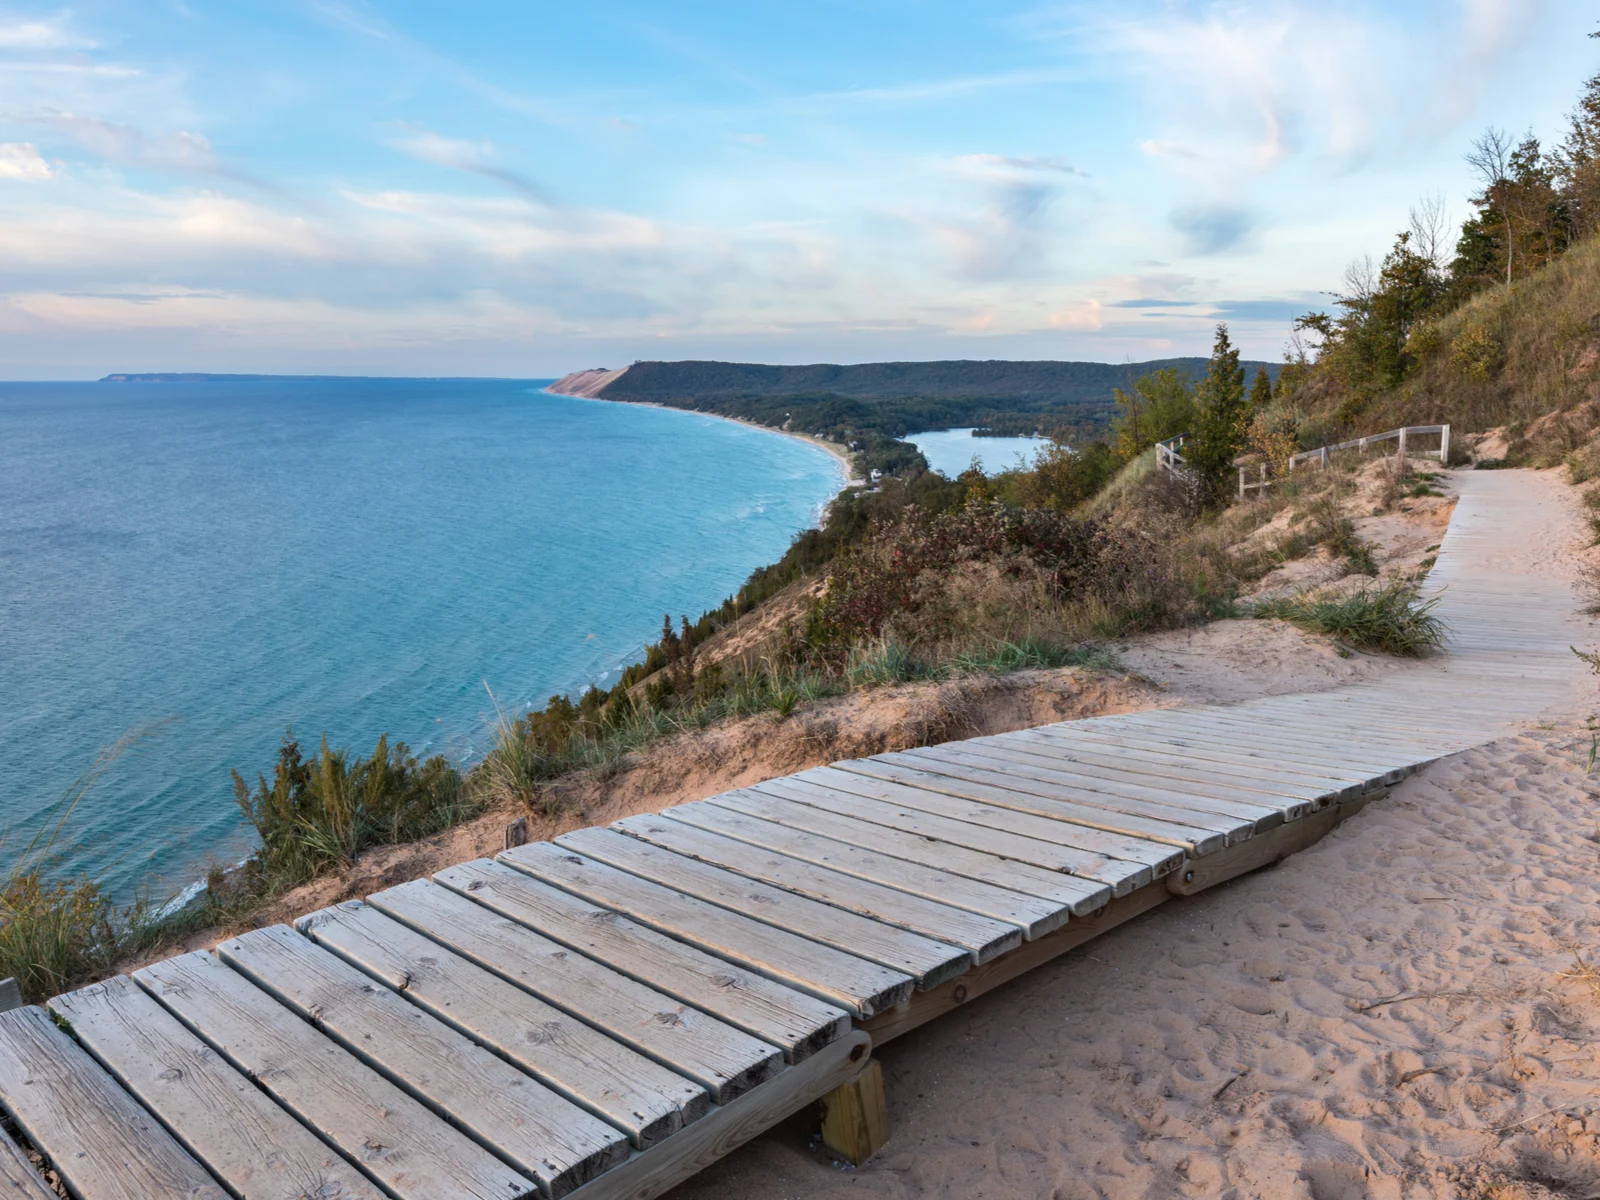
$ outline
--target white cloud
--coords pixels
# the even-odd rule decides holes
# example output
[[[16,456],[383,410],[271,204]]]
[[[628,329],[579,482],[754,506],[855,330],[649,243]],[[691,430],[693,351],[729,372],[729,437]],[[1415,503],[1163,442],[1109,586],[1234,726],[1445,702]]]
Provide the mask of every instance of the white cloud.
[[[38,50],[83,49],[91,48],[93,43],[68,31],[63,20],[58,19],[53,21],[46,20],[0,21],[0,49],[11,50]]]
[[[33,144],[24,142],[0,143],[0,179],[44,180],[52,177],[53,171]]]

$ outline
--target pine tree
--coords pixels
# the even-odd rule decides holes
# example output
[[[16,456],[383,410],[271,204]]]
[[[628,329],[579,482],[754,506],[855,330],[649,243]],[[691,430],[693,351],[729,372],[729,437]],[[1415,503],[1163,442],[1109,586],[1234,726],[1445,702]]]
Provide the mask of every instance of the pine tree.
[[[1265,411],[1273,398],[1273,385],[1267,369],[1263,366],[1258,369],[1250,391],[1249,406],[1252,413],[1259,413]]]
[[[1213,504],[1221,503],[1231,494],[1234,475],[1234,459],[1243,451],[1247,420],[1245,397],[1244,369],[1239,365],[1239,350],[1232,346],[1227,324],[1219,324],[1207,373],[1194,391],[1197,414],[1195,436],[1184,452],[1186,461],[1199,476],[1206,501]]]
[[[1562,194],[1569,208],[1574,237],[1581,237],[1600,230],[1600,73],[1586,80],[1577,108],[1568,115],[1568,132],[1553,157],[1560,179]],[[1591,38],[1600,37],[1598,32],[1589,34]]]

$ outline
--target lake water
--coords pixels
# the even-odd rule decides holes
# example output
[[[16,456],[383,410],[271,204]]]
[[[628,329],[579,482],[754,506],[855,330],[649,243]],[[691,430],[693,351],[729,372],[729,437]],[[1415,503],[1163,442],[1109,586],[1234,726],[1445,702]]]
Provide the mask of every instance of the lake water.
[[[981,467],[987,473],[992,474],[1017,466],[1019,457],[1024,465],[1030,465],[1038,450],[1049,444],[1048,439],[1029,437],[973,437],[971,428],[918,433],[910,435],[905,440],[917,446],[933,469],[953,478],[967,470],[975,456],[981,460]]]
[[[64,842],[66,867],[98,876],[123,899],[148,880],[158,900],[216,862],[237,861],[251,846],[230,794],[229,769],[268,770],[285,727],[313,745],[321,735],[366,753],[382,731],[420,751],[472,755],[494,710],[484,684],[508,710],[614,677],[659,631],[663,613],[694,618],[733,591],[755,567],[776,560],[844,481],[836,459],[798,440],[697,414],[552,396],[538,382],[348,380],[0,385],[0,827],[0,869],[101,749],[136,727],[155,729],[112,765],[83,802]]]

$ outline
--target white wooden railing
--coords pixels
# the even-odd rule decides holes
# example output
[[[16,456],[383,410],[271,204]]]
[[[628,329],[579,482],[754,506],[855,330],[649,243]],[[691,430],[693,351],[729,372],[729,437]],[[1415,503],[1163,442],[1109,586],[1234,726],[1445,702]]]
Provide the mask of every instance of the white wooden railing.
[[[1354,449],[1364,453],[1372,444],[1392,440],[1398,441],[1397,453],[1402,457],[1414,454],[1420,457],[1438,457],[1442,464],[1448,461],[1451,428],[1449,424],[1410,426],[1322,447],[1292,455],[1288,460],[1288,468],[1291,472],[1303,463],[1316,462],[1320,468],[1326,469],[1333,453]],[[1247,477],[1251,467],[1239,467],[1239,498],[1243,499],[1248,491],[1269,488],[1274,480],[1268,479],[1268,464],[1263,462],[1257,465],[1258,478],[1251,481]],[[1440,444],[1437,450],[1412,451],[1407,448],[1409,436],[1439,434]]]
[[[1177,471],[1184,467],[1185,461],[1179,452],[1191,435],[1186,432],[1155,444],[1156,463],[1159,468],[1169,471]]]

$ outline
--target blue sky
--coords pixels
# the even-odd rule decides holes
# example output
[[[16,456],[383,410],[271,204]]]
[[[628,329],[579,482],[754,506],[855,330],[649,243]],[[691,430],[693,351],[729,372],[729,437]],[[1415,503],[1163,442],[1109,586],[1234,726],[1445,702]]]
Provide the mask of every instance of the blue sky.
[[[88,378],[116,369],[542,376],[645,358],[712,357],[781,362],[988,357],[1132,359],[1206,351],[1220,317],[1252,356],[1278,357],[1293,313],[1324,306],[1352,257],[1382,254],[1418,199],[1442,191],[1458,222],[1471,186],[1460,153],[1486,123],[1556,136],[1584,78],[1600,68],[1593,7],[1526,0],[1421,0],[1415,3],[1007,3],[809,0],[805,3],[390,3],[377,0],[119,0],[55,7],[0,4],[0,378]]]

